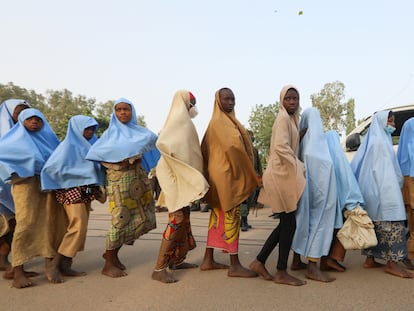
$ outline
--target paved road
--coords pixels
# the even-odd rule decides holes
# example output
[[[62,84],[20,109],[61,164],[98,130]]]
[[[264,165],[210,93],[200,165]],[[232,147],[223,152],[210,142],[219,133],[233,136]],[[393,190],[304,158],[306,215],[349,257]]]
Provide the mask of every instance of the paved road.
[[[338,279],[334,282],[327,284],[308,280],[306,286],[296,287],[280,285],[258,278],[250,279],[228,278],[225,271],[201,271],[197,269],[174,272],[180,281],[174,284],[164,284],[151,280],[151,274],[158,252],[161,235],[166,223],[167,213],[157,213],[158,228],[137,241],[134,245],[121,248],[120,257],[127,267],[128,276],[114,280],[100,274],[103,263],[102,255],[105,243],[105,233],[110,219],[105,206],[97,203],[91,215],[86,250],[78,255],[74,263],[74,268],[89,273],[83,278],[67,278],[63,284],[49,284],[43,274],[35,279],[37,286],[19,290],[11,287],[11,281],[0,280],[1,311],[50,310],[94,310],[173,310],[325,310],[414,310],[414,281],[391,276],[378,269],[370,270],[362,268],[363,258],[358,251],[348,252],[345,263],[348,269],[346,273],[331,273]],[[267,217],[270,213],[269,207],[258,211],[257,217],[250,215],[248,220],[254,229],[241,233],[240,257],[243,264],[248,265],[255,257],[264,241],[278,221]],[[188,255],[188,262],[200,263],[203,257],[207,231],[208,213],[192,212],[192,228],[199,246]],[[26,267],[39,272],[43,272],[43,260],[39,258],[30,262]],[[267,266],[271,273],[275,273],[276,257],[276,250],[269,259]],[[228,254],[216,253],[216,260],[228,263]],[[304,278],[303,272],[292,272],[296,277]]]

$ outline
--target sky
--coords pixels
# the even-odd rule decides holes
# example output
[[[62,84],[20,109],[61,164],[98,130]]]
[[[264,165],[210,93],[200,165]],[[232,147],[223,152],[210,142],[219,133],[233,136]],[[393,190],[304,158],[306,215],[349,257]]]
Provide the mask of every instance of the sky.
[[[168,114],[174,93],[182,89],[190,90],[196,97],[199,114],[194,120],[201,139],[211,117],[216,89],[231,87],[236,97],[236,116],[247,127],[250,114],[256,105],[269,105],[278,101],[281,88],[287,84],[294,84],[299,90],[302,109],[312,106],[310,96],[320,92],[326,83],[339,81],[345,84],[345,100],[354,98],[356,118],[361,119],[380,109],[403,105],[414,104],[414,0],[205,0],[75,0],[67,1],[45,0],[0,0],[1,13],[0,24],[0,84],[11,82],[21,87],[45,94],[48,89],[57,90],[68,89],[75,95],[82,95],[103,102],[124,97],[133,102],[138,114],[144,115],[147,126],[156,133],[160,131]]]

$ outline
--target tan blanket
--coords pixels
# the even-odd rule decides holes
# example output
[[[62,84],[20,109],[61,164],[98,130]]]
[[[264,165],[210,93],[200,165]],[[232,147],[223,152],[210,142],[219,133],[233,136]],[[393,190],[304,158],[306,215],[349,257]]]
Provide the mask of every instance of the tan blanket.
[[[234,111],[230,113],[223,112],[219,97],[219,90],[215,95],[215,100],[213,114],[203,139],[201,147],[204,160],[204,169],[205,175],[210,185],[210,188],[206,196],[206,200],[215,207],[219,207],[226,212],[239,205],[255,190],[258,185],[257,175],[253,166],[253,149],[249,134],[236,118]]]
[[[15,205],[16,216],[15,214],[16,224],[12,245],[12,266],[18,266],[37,256],[48,258],[53,258],[65,232],[67,224],[63,207],[57,203],[54,192],[40,192],[39,176],[32,177],[13,181],[12,194]]]

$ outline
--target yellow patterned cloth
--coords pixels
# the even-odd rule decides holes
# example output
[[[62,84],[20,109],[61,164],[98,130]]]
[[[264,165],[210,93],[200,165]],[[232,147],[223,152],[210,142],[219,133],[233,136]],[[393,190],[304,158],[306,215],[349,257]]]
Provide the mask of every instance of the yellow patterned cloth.
[[[239,238],[240,230],[240,206],[238,206],[226,212],[219,208],[213,207],[210,216],[207,243],[207,248],[214,248],[219,249],[225,252],[233,255],[238,253]]]
[[[153,192],[151,184],[144,169],[142,168],[140,159],[135,158],[130,161],[126,161],[119,163],[102,163],[107,169],[107,189],[109,201],[109,209],[113,217],[113,221],[107,234],[106,245],[107,250],[119,248],[124,244],[131,245],[142,235],[148,232],[156,227],[155,210],[154,200],[152,194]],[[118,210],[123,208],[128,215],[128,221],[124,223],[115,221],[126,214],[117,214]],[[120,227],[119,223],[123,224]]]

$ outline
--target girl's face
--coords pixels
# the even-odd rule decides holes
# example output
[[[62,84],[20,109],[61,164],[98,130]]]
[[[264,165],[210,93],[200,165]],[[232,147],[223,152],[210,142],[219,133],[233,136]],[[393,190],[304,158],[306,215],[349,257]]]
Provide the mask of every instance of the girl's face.
[[[32,116],[24,120],[23,124],[28,131],[33,132],[39,131],[43,126],[43,122],[42,119],[36,116]]]
[[[395,127],[395,116],[393,115],[387,119],[387,125],[392,125],[390,126]]]
[[[86,140],[90,140],[93,136],[95,132],[95,126],[91,126],[86,128],[85,128],[83,132],[83,136]]]
[[[287,111],[290,115],[295,113],[299,107],[299,95],[297,91],[294,89],[292,88],[288,90],[283,99],[283,105]]]
[[[130,105],[126,103],[120,103],[115,106],[115,112],[117,119],[121,122],[125,124],[131,121],[132,119],[132,109]]]

